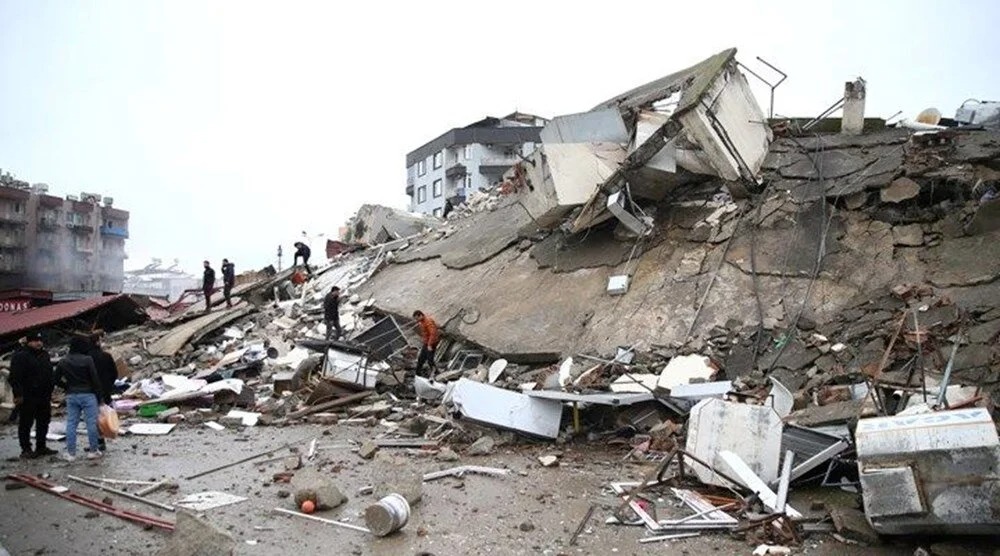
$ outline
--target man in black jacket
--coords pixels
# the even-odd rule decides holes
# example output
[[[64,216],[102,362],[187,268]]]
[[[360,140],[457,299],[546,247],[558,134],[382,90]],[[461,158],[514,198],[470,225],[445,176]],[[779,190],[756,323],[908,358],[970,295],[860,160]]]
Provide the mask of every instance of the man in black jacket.
[[[340,289],[338,286],[334,286],[324,299],[324,319],[326,327],[326,341],[330,341],[331,333],[335,331],[336,335],[334,339],[339,339],[343,333],[339,321],[339,311]]]
[[[101,391],[100,380],[93,360],[87,353],[92,349],[88,339],[80,336],[75,336],[70,341],[69,354],[57,364],[55,374],[55,384],[65,390],[67,414],[66,429],[66,452],[63,457],[72,463],[76,458],[77,429],[81,413],[84,417],[90,450],[87,455],[87,459],[101,458],[102,454],[99,448],[98,417],[98,396]]]
[[[41,336],[35,333],[27,336],[25,345],[12,357],[11,364],[10,381],[13,392],[15,404],[19,411],[18,438],[22,452],[20,458],[25,459],[56,454],[56,451],[46,447],[46,438],[51,417],[51,401],[54,383],[52,362],[48,353],[44,348]],[[32,424],[35,428],[36,449],[32,450],[30,435]]]
[[[112,396],[114,389],[114,384],[118,377],[117,367],[112,355],[101,348],[101,336],[99,332],[91,335],[90,339],[92,344],[88,355],[93,359],[94,363],[100,383],[101,390],[98,396],[99,402],[105,405],[111,406],[112,402]],[[99,447],[102,452],[106,451],[106,444],[104,438],[99,439]]]
[[[297,248],[293,259],[293,265],[298,265],[298,258],[302,258],[303,264],[308,274],[312,277],[312,273],[308,263],[311,255],[311,250],[308,246],[301,242],[297,242],[293,245]]]
[[[234,264],[228,261],[228,259],[223,259],[221,268],[223,277],[223,293],[227,308],[232,308],[231,297],[231,292],[235,284],[235,271]]]
[[[215,280],[215,272],[210,265],[210,261],[204,261],[203,283],[202,288],[205,299],[205,314],[211,311],[211,295],[214,288]]]

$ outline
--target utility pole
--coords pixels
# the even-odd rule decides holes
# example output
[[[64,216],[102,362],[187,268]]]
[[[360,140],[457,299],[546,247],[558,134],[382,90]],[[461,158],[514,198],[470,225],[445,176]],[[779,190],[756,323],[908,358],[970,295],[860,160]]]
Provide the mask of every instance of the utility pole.
[[[279,273],[282,269],[282,263],[281,263],[283,251],[282,253],[282,247],[279,243],[278,249],[277,247],[278,268]]]

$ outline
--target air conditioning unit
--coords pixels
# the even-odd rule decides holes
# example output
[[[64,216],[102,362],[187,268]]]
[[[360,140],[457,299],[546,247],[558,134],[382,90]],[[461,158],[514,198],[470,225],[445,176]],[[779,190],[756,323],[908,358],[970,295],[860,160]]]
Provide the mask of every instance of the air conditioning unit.
[[[103,201],[104,206],[109,207],[113,206],[114,199],[111,197],[105,197],[104,196]]]
[[[69,201],[75,202],[79,202],[79,197],[74,195],[67,195],[66,198]]]
[[[80,197],[81,201],[87,203],[98,205],[101,201],[101,195],[92,193],[81,192]]]
[[[44,194],[48,192],[49,188],[48,184],[42,183],[37,183],[32,185],[32,192],[39,194]]]

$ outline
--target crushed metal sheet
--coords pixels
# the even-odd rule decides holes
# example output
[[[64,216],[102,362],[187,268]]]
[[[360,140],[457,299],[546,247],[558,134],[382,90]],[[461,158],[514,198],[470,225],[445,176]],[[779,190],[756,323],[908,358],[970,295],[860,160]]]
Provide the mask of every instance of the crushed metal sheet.
[[[452,393],[452,401],[463,416],[472,420],[547,438],[554,438],[558,436],[562,413],[562,405],[559,401],[533,398],[527,395],[498,388],[463,378],[458,381]]]

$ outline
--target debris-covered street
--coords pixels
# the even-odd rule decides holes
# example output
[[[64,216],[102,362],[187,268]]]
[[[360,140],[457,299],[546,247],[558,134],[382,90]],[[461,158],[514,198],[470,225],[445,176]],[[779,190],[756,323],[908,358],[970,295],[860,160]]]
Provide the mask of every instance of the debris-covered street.
[[[178,430],[165,437],[135,437],[118,440],[102,464],[72,466],[45,462],[3,463],[3,472],[49,473],[62,483],[69,474],[90,477],[126,477],[147,481],[177,481],[184,489],[154,493],[149,498],[169,504],[186,492],[221,491],[247,498],[242,502],[205,511],[208,521],[234,536],[236,554],[315,553],[358,554],[643,554],[646,548],[636,543],[636,528],[602,526],[603,515],[618,502],[604,485],[624,477],[642,475],[643,465],[622,463],[620,451],[587,444],[552,447],[536,444],[515,443],[498,445],[491,453],[480,456],[461,455],[458,461],[444,461],[429,450],[417,455],[405,448],[383,449],[371,460],[361,460],[353,451],[371,435],[364,424],[349,426],[300,425],[293,429],[253,428],[242,431]],[[510,470],[509,476],[495,477],[472,474],[429,481],[422,486],[422,500],[413,507],[412,520],[400,534],[382,538],[273,513],[274,507],[289,507],[290,485],[274,481],[274,476],[286,471],[285,460],[294,453],[286,449],[242,466],[189,481],[176,479],[294,441],[302,456],[314,437],[322,447],[313,461],[304,461],[325,471],[349,499],[340,509],[315,515],[363,526],[362,510],[376,498],[363,489],[397,483],[412,488],[416,480],[399,476],[467,465],[493,466]],[[151,554],[167,543],[169,535],[95,512],[29,488],[2,492],[6,531],[30,531],[26,536],[7,533],[1,542],[11,554],[52,553],[82,553]],[[689,552],[744,553],[746,543],[724,536],[709,536],[677,543],[670,549]],[[807,544],[810,554],[863,554],[870,550],[819,537]],[[120,507],[173,520],[172,513],[109,494]],[[592,504],[598,508],[573,545],[569,542]],[[536,459],[539,455],[560,454],[559,466],[545,469]],[[67,486],[98,499],[106,497],[100,491],[67,482]],[[913,554],[905,545],[878,548],[880,554]],[[671,500],[663,509],[665,516],[684,515]],[[9,453],[14,448],[9,441],[0,446]],[[134,493],[143,486],[126,487]]]
[[[520,112],[451,130],[407,155],[407,190],[413,212],[372,203],[363,205],[336,236],[302,232],[291,261],[248,271],[205,260],[200,289],[170,283],[184,275],[156,262],[130,276],[149,293],[102,291],[73,298],[24,288],[0,314],[0,554],[418,554],[819,554],[934,555],[995,554],[1000,531],[1000,414],[1000,102],[971,99],[914,114],[874,115],[865,103],[880,85],[878,76],[845,78],[828,110],[794,117],[775,112],[775,92],[788,75],[769,62],[729,48],[647,83],[637,83],[587,110],[546,119]],[[122,218],[107,199],[60,199],[6,175],[0,197],[49,208],[82,204],[105,219]],[[439,175],[464,188],[445,200]],[[502,158],[469,161],[503,142]],[[122,240],[122,227],[102,224],[101,231]]]

